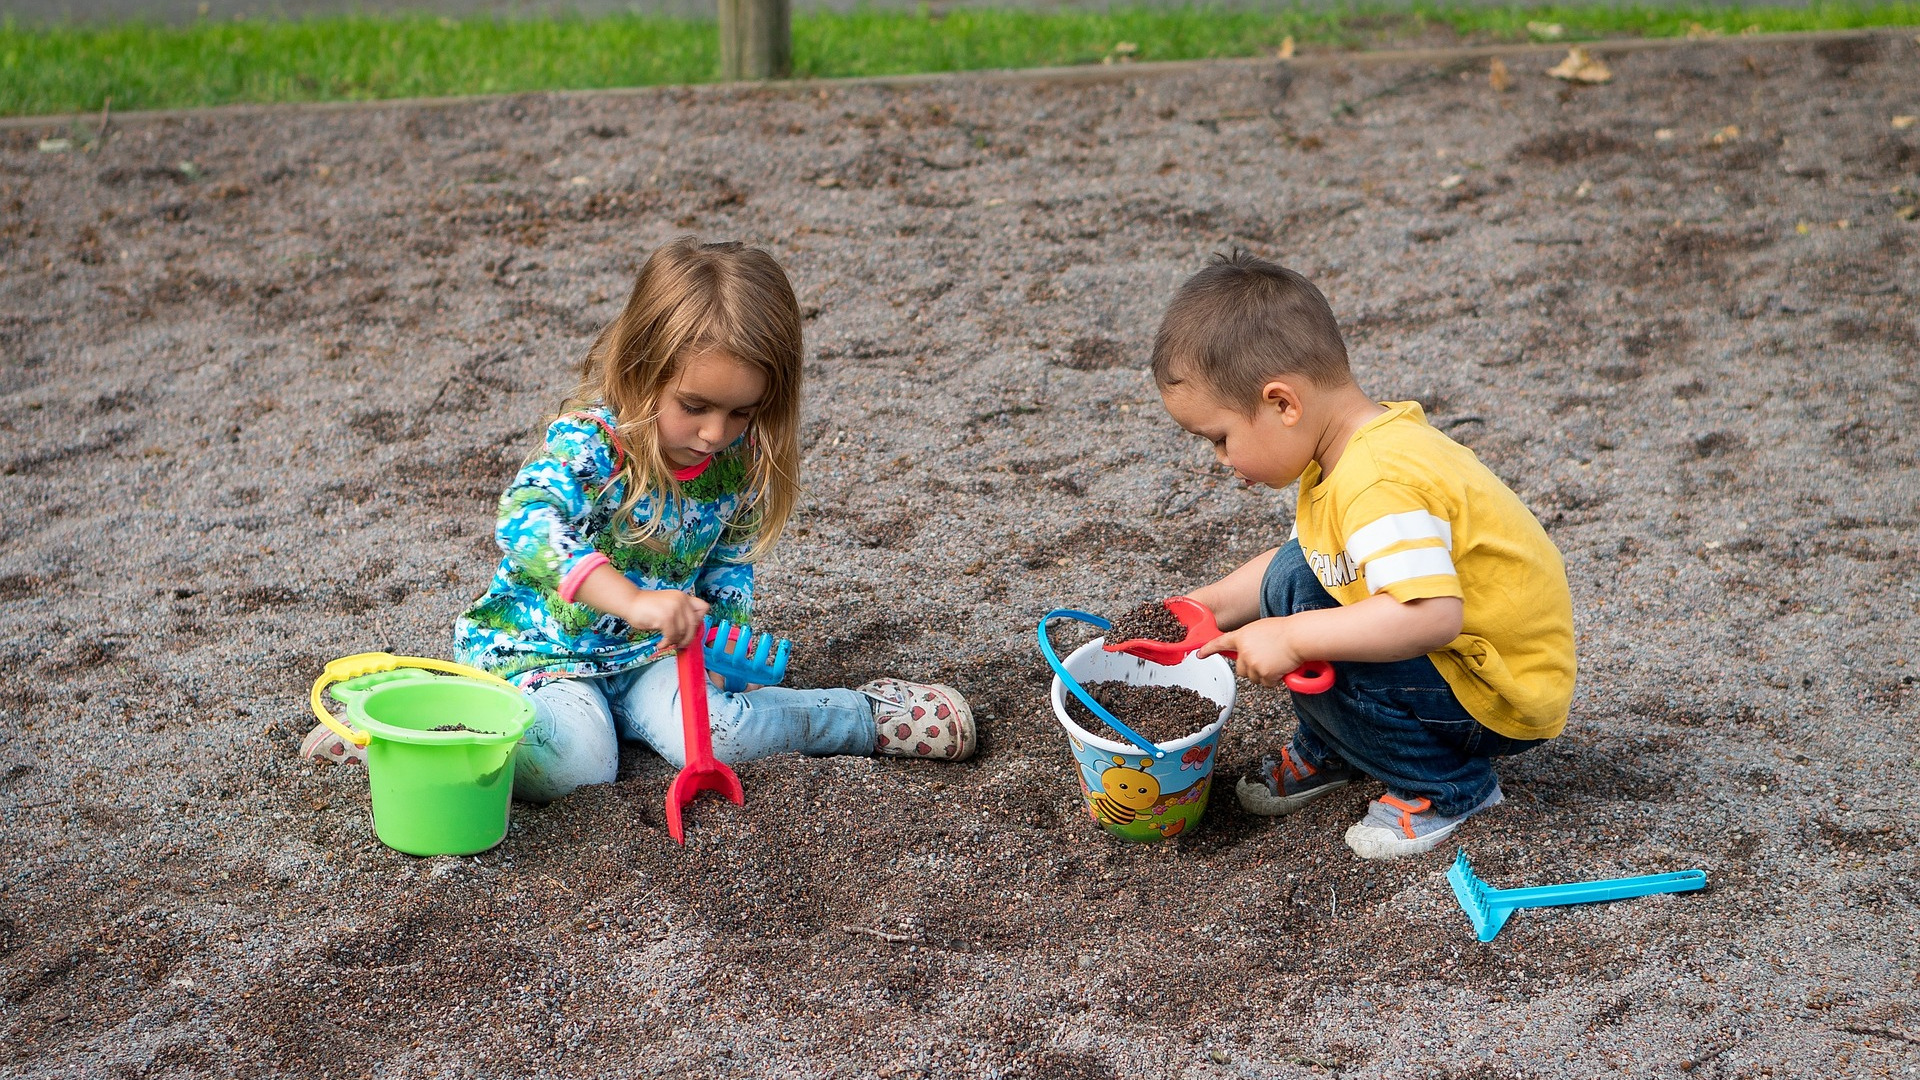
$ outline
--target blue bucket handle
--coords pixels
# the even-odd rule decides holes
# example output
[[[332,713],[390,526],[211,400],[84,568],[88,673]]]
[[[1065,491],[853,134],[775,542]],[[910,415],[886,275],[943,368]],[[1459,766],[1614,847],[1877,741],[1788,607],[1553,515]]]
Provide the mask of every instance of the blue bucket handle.
[[[1067,689],[1100,720],[1114,730],[1124,735],[1138,749],[1158,759],[1165,759],[1167,752],[1129,727],[1093,698],[1067,670],[1058,658],[1047,634],[1047,624],[1057,618],[1068,618],[1087,623],[1104,631],[1112,629],[1108,619],[1089,613],[1071,609],[1054,609],[1041,618],[1036,631],[1037,640],[1042,654],[1053,671]]]

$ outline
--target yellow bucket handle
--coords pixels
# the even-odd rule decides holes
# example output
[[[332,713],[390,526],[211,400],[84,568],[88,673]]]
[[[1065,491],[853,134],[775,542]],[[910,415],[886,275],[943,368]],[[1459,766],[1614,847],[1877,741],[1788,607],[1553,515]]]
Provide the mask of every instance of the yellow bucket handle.
[[[370,652],[343,657],[329,662],[312,687],[310,703],[317,718],[325,725],[354,745],[364,747],[370,742],[371,735],[353,729],[331,715],[322,702],[322,691],[329,685],[367,675],[403,668],[416,668],[441,672],[497,684],[519,694],[519,688],[503,679],[478,669],[456,663],[430,658],[403,656],[382,652]]]

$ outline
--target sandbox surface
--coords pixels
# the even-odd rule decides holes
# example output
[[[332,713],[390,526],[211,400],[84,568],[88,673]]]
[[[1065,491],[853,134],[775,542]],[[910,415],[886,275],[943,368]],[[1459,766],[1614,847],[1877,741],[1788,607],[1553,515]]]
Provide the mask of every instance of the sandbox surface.
[[[951,83],[520,97],[455,105],[215,114],[122,127],[97,151],[41,152],[42,131],[6,134],[0,165],[0,1030],[4,1076],[1508,1077],[1909,1075],[1918,1070],[1913,832],[1916,338],[1920,157],[1920,45],[1893,35],[1815,45],[1728,41],[1614,57],[1612,84],[1577,88],[1544,77],[1555,53],[1509,58],[1513,90],[1490,90],[1484,63],[1219,68],[1094,86]],[[1339,840],[1378,787],[1357,784],[1280,823],[1243,815],[1223,783],[1198,829],[1157,847],[1116,845],[1087,818],[1031,633],[1048,607],[1113,612],[1199,584],[1287,536],[1292,494],[1241,489],[1164,416],[1144,368],[1151,332],[1176,282],[1232,243],[1303,269],[1329,292],[1364,383],[1381,399],[1415,399],[1527,498],[1566,555],[1578,612],[1581,686],[1566,736],[1502,766],[1508,802],[1459,834],[1483,877],[1504,887],[1704,867],[1706,892],[1517,915],[1492,944],[1476,943],[1442,876],[1450,854],[1366,864]],[[686,232],[765,244],[788,265],[809,316],[805,506],[763,571],[759,623],[796,640],[795,685],[848,685],[891,672],[954,683],[976,702],[982,751],[970,764],[781,758],[741,766],[747,805],[699,804],[682,849],[664,835],[665,764],[632,748],[617,783],[515,813],[506,843],[479,858],[415,860],[373,841],[363,771],[298,761],[307,687],[327,658],[372,649],[447,655],[449,622],[493,569],[492,504],[650,246]],[[1228,782],[1292,729],[1284,696],[1246,692],[1220,752]]]

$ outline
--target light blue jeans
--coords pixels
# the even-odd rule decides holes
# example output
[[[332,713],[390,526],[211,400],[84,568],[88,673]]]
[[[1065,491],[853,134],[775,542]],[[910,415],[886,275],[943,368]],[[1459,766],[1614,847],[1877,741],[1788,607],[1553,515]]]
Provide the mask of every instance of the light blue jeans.
[[[619,762],[618,739],[640,740],[677,767],[686,763],[676,663],[670,658],[610,676],[595,678],[555,678],[539,684],[530,694],[536,714],[516,757],[514,796],[522,801],[547,803],[584,785],[613,782]],[[877,730],[867,697],[849,689],[796,690],[774,687],[731,694],[708,684],[707,692],[714,756],[725,762],[748,761],[785,751],[814,756],[873,754]]]

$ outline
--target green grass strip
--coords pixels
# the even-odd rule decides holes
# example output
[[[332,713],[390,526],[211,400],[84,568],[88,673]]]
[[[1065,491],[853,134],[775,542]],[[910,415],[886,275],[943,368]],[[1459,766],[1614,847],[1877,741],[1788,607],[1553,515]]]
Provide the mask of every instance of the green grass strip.
[[[710,82],[717,69],[717,31],[709,22],[644,16],[512,20],[357,15],[285,21],[204,21],[179,27],[142,23],[37,26],[0,22],[0,116],[98,113],[109,98],[117,111],[233,103],[349,100]],[[1802,7],[1619,7],[1606,4],[1495,8],[1416,3],[1408,10],[1366,5],[1269,13],[1197,8],[1043,12],[964,8],[941,16],[904,12],[804,13],[793,19],[796,76],[840,77],[1096,63],[1113,55],[1146,61],[1259,55],[1292,36],[1300,47],[1358,47],[1408,40],[1443,28],[1468,41],[1536,41],[1547,24],[1558,24],[1565,41],[1605,37],[1817,30],[1920,24],[1920,0],[1829,0]]]

